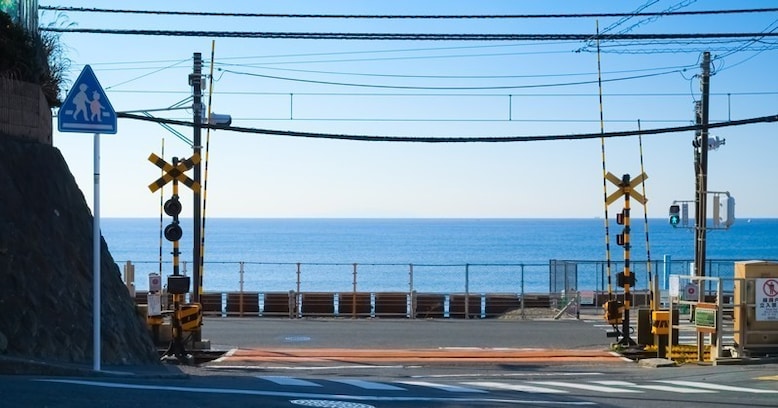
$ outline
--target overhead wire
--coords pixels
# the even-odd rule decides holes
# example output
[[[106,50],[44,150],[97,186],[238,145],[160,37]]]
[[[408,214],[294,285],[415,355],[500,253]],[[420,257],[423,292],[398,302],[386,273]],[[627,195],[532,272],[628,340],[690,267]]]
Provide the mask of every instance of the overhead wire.
[[[39,27],[40,31],[63,33],[79,33],[156,36],[185,37],[247,38],[282,39],[356,40],[424,41],[584,41],[592,39],[592,35],[574,33],[564,34],[458,33],[387,33],[365,32],[273,32],[239,31],[173,30],[145,29],[110,29],[67,27]],[[712,33],[682,33],[620,34],[599,35],[600,39],[617,40],[685,39],[710,38],[750,38],[759,36],[778,37],[778,33],[728,32]]]
[[[376,84],[352,83],[295,78],[284,77],[239,71],[227,69],[220,69],[220,71],[227,73],[270,79],[323,85],[386,89],[433,90],[485,90],[518,89],[545,88],[571,86],[585,85],[597,83],[596,80],[546,84],[505,85],[493,86],[447,86],[443,87],[427,86],[398,85]],[[671,74],[681,72],[678,70],[671,70],[671,71],[618,78],[614,78],[603,80],[605,82],[613,82],[653,77]]]
[[[422,137],[363,135],[324,133],[281,130],[204,124],[200,127],[243,133],[290,137],[373,142],[443,143],[495,143],[573,140],[584,140],[604,137],[608,138],[634,136],[639,134],[651,135],[699,130],[703,128],[712,129],[760,123],[778,122],[778,114],[751,118],[701,125],[691,125],[661,128],[600,133],[559,134],[555,135],[539,135],[483,137]],[[127,112],[117,112],[117,117],[173,125],[193,127],[194,123],[189,121],[160,118],[152,118]]]
[[[257,69],[314,74],[374,77],[395,78],[436,79],[504,79],[527,78],[569,77],[572,76],[588,76],[595,74],[590,72],[537,74],[525,75],[420,75],[398,74],[388,74],[357,72],[310,70],[289,68],[267,67],[260,65],[248,64],[219,64],[222,65],[236,67],[251,67]],[[665,71],[669,70],[688,69],[696,68],[696,65],[648,68],[611,71],[605,74],[613,74],[657,71],[661,70]]]
[[[744,51],[745,49],[752,48],[751,46],[761,40],[761,38],[755,38],[735,50],[730,51],[720,56],[716,56],[712,61],[721,60],[734,54],[738,52]],[[750,56],[741,61],[727,67],[726,69],[730,69],[742,64],[754,58],[758,55],[767,50],[763,49]],[[775,20],[762,31],[765,32],[775,32],[778,28],[778,20]],[[714,72],[710,75],[714,75],[717,71],[719,72],[725,70],[725,68],[722,68]]]
[[[400,15],[332,14],[271,13],[206,12],[194,11],[178,11],[122,9],[52,6],[40,5],[39,10],[76,12],[166,15],[213,17],[241,17],[304,18],[349,19],[522,19],[595,18],[643,16],[674,16],[732,14],[776,12],[778,8],[706,10],[679,12],[608,13],[540,14],[495,14],[473,15]]]

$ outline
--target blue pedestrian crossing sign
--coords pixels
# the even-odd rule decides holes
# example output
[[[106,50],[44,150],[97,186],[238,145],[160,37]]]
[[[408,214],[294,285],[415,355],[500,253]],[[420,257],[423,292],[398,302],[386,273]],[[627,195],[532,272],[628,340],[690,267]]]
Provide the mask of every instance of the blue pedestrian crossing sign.
[[[73,85],[59,110],[58,117],[58,131],[63,132],[88,133],[98,133],[113,134],[117,133],[117,115],[90,66],[86,65]]]

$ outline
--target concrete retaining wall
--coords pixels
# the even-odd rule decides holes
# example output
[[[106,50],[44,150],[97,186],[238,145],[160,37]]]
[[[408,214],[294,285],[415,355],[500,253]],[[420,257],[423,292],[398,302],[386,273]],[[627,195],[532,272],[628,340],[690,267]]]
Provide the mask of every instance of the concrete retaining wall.
[[[50,145],[52,144],[52,114],[45,97],[38,85],[4,78],[0,78],[0,134]]]

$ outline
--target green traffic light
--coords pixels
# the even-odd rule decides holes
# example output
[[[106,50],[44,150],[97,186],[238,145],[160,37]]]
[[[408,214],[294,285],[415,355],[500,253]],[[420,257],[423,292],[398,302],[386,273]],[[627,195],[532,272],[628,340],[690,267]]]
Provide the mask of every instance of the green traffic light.
[[[674,204],[670,206],[669,211],[669,219],[670,223],[673,227],[677,227],[677,226],[680,222],[680,206],[675,204]]]

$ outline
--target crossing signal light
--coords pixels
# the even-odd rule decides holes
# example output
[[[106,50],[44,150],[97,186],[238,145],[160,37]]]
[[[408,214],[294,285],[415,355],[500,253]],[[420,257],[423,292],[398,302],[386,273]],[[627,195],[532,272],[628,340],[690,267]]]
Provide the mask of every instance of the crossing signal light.
[[[164,205],[164,212],[169,216],[174,217],[174,221],[178,219],[178,215],[182,212],[182,206],[177,195],[173,195],[171,199],[167,200]]]
[[[171,198],[164,203],[164,212],[169,216],[173,217],[173,221],[164,228],[164,235],[167,240],[172,242],[179,241],[182,237],[183,233],[179,223],[179,215],[182,210],[182,206],[177,195],[174,194]]]
[[[674,227],[677,227],[680,222],[681,218],[680,213],[680,206],[675,204],[670,206],[669,211],[669,220],[670,224]]]

